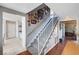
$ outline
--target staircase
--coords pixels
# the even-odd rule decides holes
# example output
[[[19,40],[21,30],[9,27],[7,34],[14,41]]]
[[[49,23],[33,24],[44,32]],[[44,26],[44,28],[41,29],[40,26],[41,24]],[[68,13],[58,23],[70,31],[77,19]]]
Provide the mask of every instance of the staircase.
[[[42,24],[41,25],[38,29],[34,30],[37,32],[35,32],[31,35],[28,37],[27,38],[26,42],[27,40],[26,44],[27,43],[26,45],[28,50],[34,55],[44,55],[45,54],[51,49],[52,45],[55,45],[58,41],[58,31],[57,31],[58,17],[56,16],[52,16],[54,15],[50,16],[47,20],[46,18],[46,21]],[[52,42],[54,44],[49,44]]]

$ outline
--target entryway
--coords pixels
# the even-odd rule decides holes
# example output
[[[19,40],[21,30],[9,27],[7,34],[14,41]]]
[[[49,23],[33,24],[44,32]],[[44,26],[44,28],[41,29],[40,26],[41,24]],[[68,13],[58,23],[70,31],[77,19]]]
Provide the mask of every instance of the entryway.
[[[26,50],[26,49],[23,45],[23,40],[22,33],[23,35],[22,30],[22,17],[18,15],[11,14],[7,13],[3,13],[3,42],[4,40],[3,45],[3,54],[6,55],[15,55],[21,52]]]

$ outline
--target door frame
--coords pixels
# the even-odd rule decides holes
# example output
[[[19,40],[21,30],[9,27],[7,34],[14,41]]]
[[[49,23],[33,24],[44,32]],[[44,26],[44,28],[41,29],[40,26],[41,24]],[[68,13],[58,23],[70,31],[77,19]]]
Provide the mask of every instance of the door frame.
[[[77,40],[76,35],[77,37],[76,33],[77,21],[78,20],[69,20],[65,21],[62,21],[63,25],[64,23],[66,27],[66,22],[70,22],[71,21],[75,22],[74,25],[75,23],[75,28],[74,26],[75,31],[74,29],[75,33],[74,32],[75,36],[75,40]],[[64,29],[66,30],[66,28]],[[66,33],[66,31],[64,32]],[[65,36],[66,38],[66,35]]]
[[[60,31],[60,35],[61,33],[60,38],[60,40],[61,38],[63,42],[65,39],[65,23],[64,25],[63,21],[60,21],[59,27]]]

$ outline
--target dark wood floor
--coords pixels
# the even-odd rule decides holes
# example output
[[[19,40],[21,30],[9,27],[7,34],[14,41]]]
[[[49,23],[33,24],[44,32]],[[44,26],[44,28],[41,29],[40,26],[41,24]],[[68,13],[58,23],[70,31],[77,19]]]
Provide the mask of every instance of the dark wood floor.
[[[62,43],[59,43],[46,54],[47,55],[61,55],[65,46],[67,41],[66,40]]]
[[[18,54],[16,55],[33,55],[28,51],[24,51]]]

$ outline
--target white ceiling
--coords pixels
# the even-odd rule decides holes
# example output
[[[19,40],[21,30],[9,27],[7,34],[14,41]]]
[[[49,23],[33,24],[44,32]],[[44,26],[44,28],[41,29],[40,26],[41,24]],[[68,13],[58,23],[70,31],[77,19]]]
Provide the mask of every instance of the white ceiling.
[[[26,13],[30,11],[40,5],[42,4],[40,3],[0,3],[1,6],[9,8],[23,13]]]

